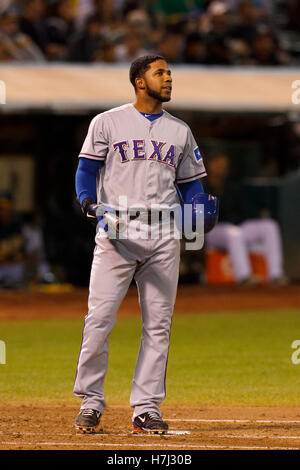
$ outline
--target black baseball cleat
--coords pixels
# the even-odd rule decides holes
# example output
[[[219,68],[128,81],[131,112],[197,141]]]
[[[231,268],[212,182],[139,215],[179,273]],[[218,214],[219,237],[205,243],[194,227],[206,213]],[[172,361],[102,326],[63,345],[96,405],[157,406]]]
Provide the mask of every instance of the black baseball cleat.
[[[101,414],[99,411],[92,409],[86,408],[88,409],[82,409],[77,416],[74,422],[74,423],[76,430],[82,433],[94,433],[96,428],[100,422]]]
[[[133,425],[133,433],[140,433],[138,432],[153,434],[165,434],[168,429],[168,423],[164,422],[158,413],[152,412],[146,412],[134,418]]]

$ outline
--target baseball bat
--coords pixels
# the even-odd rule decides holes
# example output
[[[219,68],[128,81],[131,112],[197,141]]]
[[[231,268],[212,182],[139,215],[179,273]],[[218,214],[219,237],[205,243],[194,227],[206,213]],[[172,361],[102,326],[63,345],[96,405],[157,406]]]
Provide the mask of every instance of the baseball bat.
[[[106,210],[107,206],[101,204],[96,206],[96,212],[97,216],[102,216],[102,219],[100,223],[103,228],[106,225],[112,230],[118,233],[124,232],[126,229],[126,224],[125,220],[119,218],[116,214],[116,213]]]
[[[126,222],[122,219],[119,218],[116,214],[109,212],[105,212],[103,216],[103,223],[113,230],[117,233],[125,232],[126,228]]]

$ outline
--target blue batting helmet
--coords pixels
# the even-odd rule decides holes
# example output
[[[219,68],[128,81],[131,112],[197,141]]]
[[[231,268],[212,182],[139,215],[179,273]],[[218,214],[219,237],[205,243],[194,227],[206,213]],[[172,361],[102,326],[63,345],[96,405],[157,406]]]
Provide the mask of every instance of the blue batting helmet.
[[[201,214],[202,210],[196,205],[204,205],[204,233],[208,233],[214,228],[218,221],[219,213],[219,201],[217,197],[203,192],[204,193],[199,193],[194,196],[191,201],[192,207],[192,212],[193,230],[196,225],[196,216]]]

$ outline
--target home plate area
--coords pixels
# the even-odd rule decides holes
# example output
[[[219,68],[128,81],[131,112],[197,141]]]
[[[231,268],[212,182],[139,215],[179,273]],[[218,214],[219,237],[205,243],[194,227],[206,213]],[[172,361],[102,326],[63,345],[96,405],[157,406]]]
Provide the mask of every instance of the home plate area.
[[[190,434],[190,431],[182,430],[169,430],[163,434],[154,433],[150,434],[146,434],[147,435],[159,437],[161,436],[180,435],[186,435]],[[136,436],[140,436],[145,437],[145,434],[146,433],[137,433],[132,431],[132,435]]]

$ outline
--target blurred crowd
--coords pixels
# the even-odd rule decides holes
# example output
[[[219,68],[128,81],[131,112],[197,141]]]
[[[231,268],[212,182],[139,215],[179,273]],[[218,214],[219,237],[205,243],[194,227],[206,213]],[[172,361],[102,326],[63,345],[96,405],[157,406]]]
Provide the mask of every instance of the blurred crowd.
[[[28,221],[15,211],[12,193],[8,191],[0,191],[0,290],[3,288],[24,288],[35,282],[44,283],[50,283],[54,282],[55,278],[48,263],[41,224],[34,220],[30,214]]]
[[[100,63],[129,63],[137,57],[149,53],[158,53],[166,57],[169,63],[180,64],[273,66],[278,65],[300,65],[300,0],[0,0],[0,61],[37,61]]]

